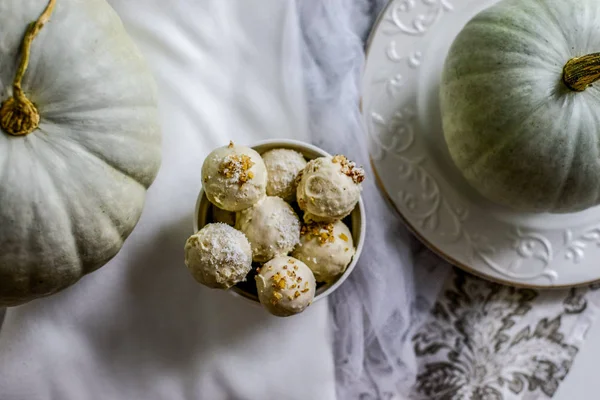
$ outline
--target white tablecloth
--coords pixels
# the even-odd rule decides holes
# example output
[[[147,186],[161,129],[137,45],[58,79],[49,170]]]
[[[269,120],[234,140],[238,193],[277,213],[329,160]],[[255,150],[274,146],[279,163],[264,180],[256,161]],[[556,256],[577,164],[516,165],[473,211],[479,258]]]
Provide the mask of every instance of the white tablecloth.
[[[269,399],[334,400],[335,384],[330,331],[330,319],[326,301],[316,303],[300,316],[286,319],[276,318],[230,294],[206,289],[195,283],[183,264],[183,245],[192,228],[192,214],[200,183],[200,169],[204,157],[214,147],[226,144],[230,138],[242,144],[275,137],[307,138],[305,102],[302,78],[288,66],[300,63],[294,5],[290,0],[180,0],[171,2],[162,0],[110,0],[146,56],[159,84],[160,112],[164,134],[163,168],[149,193],[143,218],[121,252],[111,263],[60,294],[8,310],[0,335],[0,400],[170,399],[242,400]]]

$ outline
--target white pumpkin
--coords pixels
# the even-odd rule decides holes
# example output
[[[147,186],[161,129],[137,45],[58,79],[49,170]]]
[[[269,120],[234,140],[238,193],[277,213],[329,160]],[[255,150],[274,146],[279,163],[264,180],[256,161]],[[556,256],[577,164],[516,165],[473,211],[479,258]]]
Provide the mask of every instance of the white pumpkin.
[[[600,0],[503,0],[475,17],[465,26],[453,43],[445,63],[441,91],[441,103],[444,133],[450,153],[455,163],[472,186],[489,199],[519,210],[539,212],[573,212],[600,204],[600,87],[592,84],[600,75]]]
[[[146,191],[156,176],[160,163],[160,135],[154,82],[142,57],[128,36],[118,17],[105,0],[0,0],[0,193],[0,306],[12,306],[54,293],[76,282],[83,276],[102,266],[118,252],[140,218]]]

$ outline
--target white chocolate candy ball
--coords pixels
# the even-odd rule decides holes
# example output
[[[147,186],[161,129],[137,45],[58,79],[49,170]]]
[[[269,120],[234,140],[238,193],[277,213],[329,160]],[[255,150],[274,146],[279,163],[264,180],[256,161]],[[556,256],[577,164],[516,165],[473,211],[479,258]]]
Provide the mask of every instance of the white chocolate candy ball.
[[[255,150],[244,146],[238,146],[231,143],[227,146],[218,148],[211,152],[204,161],[201,173],[202,177],[203,187],[209,201],[221,209],[229,211],[239,211],[250,207],[266,195],[267,173],[263,160]]]
[[[290,149],[275,149],[264,153],[262,157],[266,166],[268,176],[266,192],[268,196],[277,196],[282,198],[288,202],[294,201],[296,197],[296,179],[298,175],[305,167],[307,162],[301,153]]]
[[[355,250],[351,233],[347,226],[342,221],[337,221],[333,223],[311,223],[302,227],[300,242],[291,255],[296,258],[304,262],[313,272],[317,281],[320,282],[330,283],[334,281],[343,274],[350,263],[355,253]]]
[[[268,311],[274,315],[284,317],[300,313],[310,305],[314,299],[316,287],[316,282],[313,274],[309,268],[303,262],[288,256],[282,256],[273,259],[262,266],[259,273],[255,278],[259,300]]]
[[[364,171],[357,167],[344,156],[337,155],[333,157],[321,157],[310,161],[300,175],[297,190],[297,199],[299,207],[305,212],[304,220],[309,221],[332,222],[343,218],[350,214],[359,200],[361,191],[361,183],[364,179]]]
[[[195,279],[200,283],[208,287],[226,289],[244,280],[252,268],[252,254],[250,244],[244,234],[225,224],[219,223],[213,223],[205,226],[198,232],[190,237],[185,244],[185,263]]]
[[[268,196],[251,207],[238,213],[236,217],[236,228],[245,234],[251,244],[253,257],[253,261],[260,262],[265,262],[277,256],[285,255],[292,251],[299,241],[300,231],[300,221],[297,215],[290,205],[280,198]]]

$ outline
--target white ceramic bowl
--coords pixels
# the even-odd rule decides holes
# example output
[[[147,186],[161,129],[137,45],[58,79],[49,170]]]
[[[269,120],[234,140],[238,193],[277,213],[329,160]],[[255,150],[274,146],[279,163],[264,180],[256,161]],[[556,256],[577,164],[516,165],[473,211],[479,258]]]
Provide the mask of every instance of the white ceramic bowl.
[[[336,290],[348,277],[355,267],[362,251],[365,239],[366,227],[366,221],[363,201],[361,197],[357,205],[351,214],[344,220],[351,231],[356,250],[354,257],[344,273],[336,280],[328,284],[318,284],[314,302],[315,302],[328,296]],[[313,145],[299,141],[279,139],[280,140],[268,140],[259,142],[251,146],[255,150],[260,154],[262,154],[269,150],[280,148],[292,149],[302,153],[307,160],[323,156],[330,156],[327,152]],[[201,228],[212,221],[212,210],[214,206],[208,200],[202,189],[201,189],[197,200],[193,223],[194,232],[198,232]],[[260,305],[256,292],[256,288],[254,280],[255,267],[248,276],[247,281],[234,286],[228,291],[254,303]]]

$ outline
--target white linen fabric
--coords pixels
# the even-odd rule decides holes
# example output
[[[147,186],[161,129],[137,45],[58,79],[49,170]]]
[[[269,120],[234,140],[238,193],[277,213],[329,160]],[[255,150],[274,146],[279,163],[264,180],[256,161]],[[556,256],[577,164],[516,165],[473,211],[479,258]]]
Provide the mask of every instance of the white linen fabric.
[[[0,334],[0,400],[191,399],[222,400],[289,399],[335,399],[335,383],[330,331],[331,322],[327,301],[317,302],[301,315],[285,319],[270,316],[261,309],[223,292],[207,289],[194,282],[183,263],[183,245],[192,231],[192,219],[196,197],[200,188],[200,169],[207,152],[232,140],[242,143],[283,136],[307,140],[306,118],[296,10],[293,1],[271,0],[178,0],[110,1],[147,58],[159,86],[160,112],[164,135],[163,166],[155,183],[150,190],[143,218],[119,255],[106,266],[60,294],[8,310]],[[51,21],[44,29],[52,29]]]

